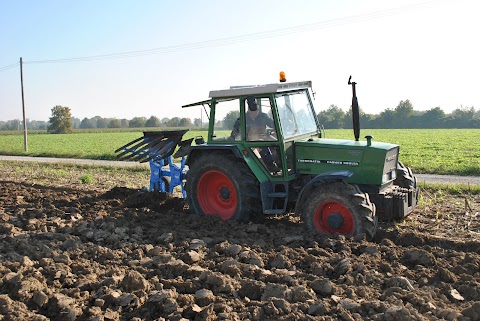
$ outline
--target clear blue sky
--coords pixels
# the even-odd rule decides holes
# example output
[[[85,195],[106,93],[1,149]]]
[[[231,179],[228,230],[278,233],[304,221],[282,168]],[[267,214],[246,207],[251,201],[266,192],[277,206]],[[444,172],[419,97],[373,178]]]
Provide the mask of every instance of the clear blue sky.
[[[0,1],[0,120],[22,119],[19,62],[23,56],[27,119],[48,120],[54,105],[70,106],[73,116],[79,118],[99,116],[131,119],[136,116],[179,117],[200,117],[200,108],[181,109],[181,105],[207,99],[210,90],[225,89],[232,85],[248,85],[277,82],[279,71],[284,70],[289,81],[311,80],[317,94],[315,104],[318,113],[333,103],[347,111],[351,100],[351,89],[347,84],[349,75],[353,75],[361,108],[368,113],[377,113],[387,108],[395,108],[401,100],[409,99],[418,111],[440,106],[446,113],[461,106],[480,108],[480,44],[478,40],[480,4],[478,0],[440,0],[432,1],[410,0],[313,0],[177,1],[91,1],[16,0]],[[129,57],[109,55],[129,52]],[[73,61],[78,57],[90,57],[79,61]]]

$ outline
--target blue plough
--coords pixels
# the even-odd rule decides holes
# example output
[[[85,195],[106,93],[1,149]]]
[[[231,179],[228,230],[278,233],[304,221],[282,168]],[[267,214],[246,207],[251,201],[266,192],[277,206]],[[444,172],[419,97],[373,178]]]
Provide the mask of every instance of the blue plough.
[[[180,130],[176,131],[168,131],[144,132],[144,136],[136,139],[124,145],[116,150],[117,156],[120,160],[130,160],[139,161],[140,163],[149,162],[151,172],[150,179],[150,191],[168,192],[172,194],[176,186],[181,186],[182,197],[186,197],[184,186],[185,179],[188,169],[185,168],[186,158],[191,148],[192,138],[182,142],[182,137],[189,130]],[[181,158],[180,165],[174,163],[173,158]]]

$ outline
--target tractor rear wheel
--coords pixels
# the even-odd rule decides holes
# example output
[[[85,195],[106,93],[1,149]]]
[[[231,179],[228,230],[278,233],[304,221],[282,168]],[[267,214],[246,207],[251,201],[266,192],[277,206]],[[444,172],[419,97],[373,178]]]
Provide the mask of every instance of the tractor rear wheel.
[[[235,158],[234,156],[222,153],[206,153],[198,156],[190,166],[186,178],[186,183],[185,187],[187,196],[187,201],[192,212],[203,215],[218,215],[223,221],[234,220],[242,222],[247,222],[256,215],[262,215],[262,210],[260,200],[259,186],[258,181],[243,160]]]
[[[352,236],[356,236],[365,233],[368,238],[373,238],[377,227],[377,218],[375,215],[375,205],[371,203],[368,194],[362,193],[357,185],[351,185],[342,181],[319,186],[307,197],[303,213],[303,219],[308,229],[316,231],[321,234],[326,235],[332,235],[336,233]]]

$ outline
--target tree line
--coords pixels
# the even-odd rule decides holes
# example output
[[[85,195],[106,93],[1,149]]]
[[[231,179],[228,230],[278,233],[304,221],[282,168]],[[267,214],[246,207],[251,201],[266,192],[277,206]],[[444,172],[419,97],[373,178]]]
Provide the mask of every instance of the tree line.
[[[163,118],[161,119],[155,116],[147,117],[136,117],[129,119],[105,118],[98,116],[80,119],[72,116],[70,108],[58,105],[52,108],[52,117],[49,118],[49,121],[31,121],[27,118],[27,129],[32,130],[46,130],[52,133],[66,133],[70,132],[74,129],[93,129],[116,128],[128,128],[167,127],[195,127],[208,126],[207,122],[202,124],[201,118],[195,118],[193,121],[189,118],[183,117]],[[23,121],[16,119],[14,120],[0,121],[0,130],[7,131],[12,131],[23,130]]]
[[[477,112],[474,107],[460,107],[447,114],[438,106],[426,111],[415,111],[411,102],[408,100],[402,101],[393,109],[386,109],[377,115],[367,114],[360,109],[360,123],[362,128],[480,128],[480,108]],[[328,109],[319,113],[317,116],[320,124],[329,129],[342,128],[353,128],[352,123],[351,110],[347,112],[335,105],[331,105]]]
[[[438,106],[426,111],[415,111],[411,102],[408,100],[402,101],[393,109],[387,109],[376,115],[365,113],[360,108],[360,123],[362,128],[480,128],[480,110],[476,111],[474,107],[459,107],[450,113],[446,113]],[[160,118],[154,116],[148,117],[135,117],[130,119],[105,118],[98,116],[80,119],[72,117],[70,108],[58,105],[52,108],[52,117],[47,121],[27,120],[27,128],[33,130],[46,130],[51,133],[67,133],[75,129],[129,128],[180,127],[200,127],[208,125],[199,118],[191,119],[186,117]],[[337,106],[332,104],[326,110],[319,112],[317,116],[320,124],[329,129],[352,128],[351,110],[346,112]],[[23,121],[17,120],[0,121],[0,130],[23,130]],[[223,123],[229,123],[229,119],[225,119]]]
[[[96,116],[92,118],[85,118],[78,122],[76,128],[84,129],[99,128],[132,128],[155,127],[198,127],[202,126],[200,118],[196,118],[192,121],[191,119],[186,117],[180,118],[181,117],[165,118],[167,117],[161,119],[155,116],[152,116],[148,118],[144,117],[135,117],[131,119],[103,118],[99,116]]]

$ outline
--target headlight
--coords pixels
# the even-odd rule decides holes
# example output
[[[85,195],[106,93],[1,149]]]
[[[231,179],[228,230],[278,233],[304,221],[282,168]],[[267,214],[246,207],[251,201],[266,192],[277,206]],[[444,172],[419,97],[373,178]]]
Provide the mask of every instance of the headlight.
[[[396,170],[393,170],[389,172],[384,174],[382,178],[382,183],[384,183],[391,180],[395,180],[396,178]]]

